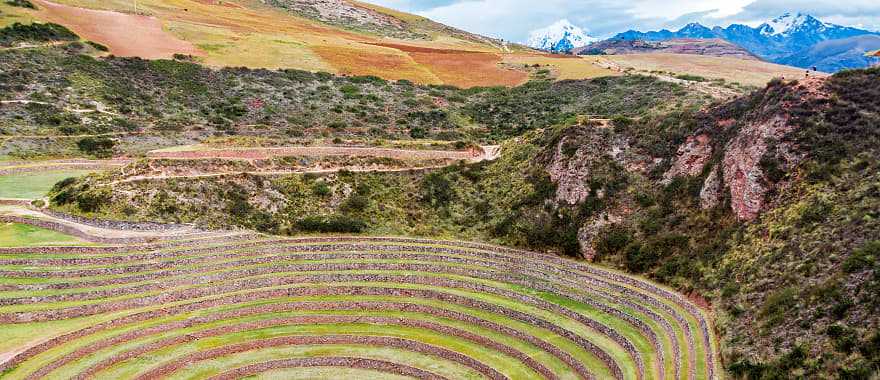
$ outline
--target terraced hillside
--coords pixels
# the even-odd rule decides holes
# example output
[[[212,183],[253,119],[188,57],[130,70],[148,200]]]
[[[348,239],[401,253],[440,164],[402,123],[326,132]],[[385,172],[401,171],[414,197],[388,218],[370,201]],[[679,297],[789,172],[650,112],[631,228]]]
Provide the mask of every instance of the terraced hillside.
[[[250,375],[378,378],[609,379],[707,379],[721,376],[713,329],[706,313],[682,296],[638,278],[553,256],[474,243],[378,237],[332,237],[285,239],[242,232],[191,232],[163,238],[162,227],[125,224],[108,227],[154,230],[154,238],[123,238],[94,247],[0,248],[0,368],[5,379],[70,378],[237,378]],[[89,232],[74,232],[89,240]]]

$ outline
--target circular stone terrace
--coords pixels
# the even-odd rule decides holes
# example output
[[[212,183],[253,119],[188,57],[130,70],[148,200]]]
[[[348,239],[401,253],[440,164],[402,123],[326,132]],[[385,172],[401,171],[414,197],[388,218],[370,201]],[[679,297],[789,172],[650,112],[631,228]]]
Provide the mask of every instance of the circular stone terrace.
[[[385,237],[341,237],[279,238],[247,232],[190,231],[185,234],[169,234],[159,229],[148,239],[140,235],[96,246],[0,248],[0,372],[4,379],[238,378],[247,376],[343,378],[514,379],[710,379],[720,377],[714,330],[706,312],[679,294],[636,277],[555,256],[476,243]],[[96,230],[83,227],[78,232],[87,239]]]

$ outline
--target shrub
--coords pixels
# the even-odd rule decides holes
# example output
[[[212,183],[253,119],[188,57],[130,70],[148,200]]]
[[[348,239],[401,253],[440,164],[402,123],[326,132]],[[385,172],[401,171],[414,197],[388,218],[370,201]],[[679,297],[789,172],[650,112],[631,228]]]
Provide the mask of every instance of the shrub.
[[[104,45],[91,41],[86,41],[87,44],[91,46],[95,49],[102,52],[108,52],[109,48]]]
[[[370,203],[370,199],[366,196],[357,194],[353,194],[348,198],[340,205],[340,209],[344,212],[358,212],[362,211],[368,207]]]
[[[322,181],[316,181],[312,186],[312,190],[313,194],[321,197],[325,197],[330,195],[331,191],[330,187],[326,183]]]
[[[804,226],[810,225],[824,221],[827,217],[832,208],[832,206],[825,201],[816,199],[818,200],[811,202],[801,211],[800,224]]]
[[[446,206],[453,198],[455,194],[450,181],[442,174],[437,172],[433,172],[424,177],[421,184],[422,201],[428,203],[434,207],[439,207]]]
[[[77,208],[84,212],[93,212],[97,211],[106,204],[110,203],[110,194],[108,190],[102,190],[92,190],[78,193],[76,200]]]
[[[64,26],[52,23],[36,23],[27,25],[19,23],[15,23],[5,28],[0,29],[0,45],[8,46],[18,41],[37,42],[68,41],[74,41],[80,38]]]
[[[852,252],[844,261],[841,268],[847,273],[854,273],[873,266],[880,252],[880,240],[875,240],[866,243],[860,248]]]
[[[330,216],[310,216],[299,220],[295,223],[295,227],[301,231],[309,232],[332,233],[359,233],[366,229],[366,223],[360,220],[340,215],[332,215]]]
[[[700,76],[687,74],[680,74],[682,75],[677,75],[676,78],[681,80],[697,82],[705,82],[708,80],[705,78]]]
[[[424,128],[420,127],[413,127],[410,131],[410,137],[414,138],[415,139],[419,139],[427,137],[427,132]]]
[[[328,123],[328,127],[335,130],[343,130],[347,127],[346,123],[338,121],[336,121],[329,124]]]
[[[359,94],[360,92],[360,88],[356,86],[348,84],[339,87],[340,92],[346,97],[353,97]]]
[[[625,248],[629,244],[632,239],[632,237],[628,230],[620,226],[611,226],[601,233],[601,238],[593,244],[598,258],[609,255],[617,254]]]
[[[31,9],[37,9],[35,5],[28,0],[6,0],[6,4],[13,6],[21,7]]]
[[[659,258],[655,253],[638,243],[633,243],[626,247],[625,254],[625,265],[628,270],[633,272],[640,273],[645,271],[655,265]]]
[[[81,152],[100,158],[107,158],[113,155],[113,147],[116,145],[114,140],[104,137],[85,137],[77,142],[77,146]]]
[[[789,287],[775,291],[768,296],[758,314],[758,317],[765,320],[765,325],[769,327],[777,324],[781,322],[787,312],[797,305],[797,289]]]

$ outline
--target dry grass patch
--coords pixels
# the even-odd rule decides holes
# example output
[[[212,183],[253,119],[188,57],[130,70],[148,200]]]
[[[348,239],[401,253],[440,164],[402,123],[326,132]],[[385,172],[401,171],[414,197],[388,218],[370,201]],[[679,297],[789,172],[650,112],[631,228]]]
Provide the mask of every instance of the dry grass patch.
[[[662,54],[654,54],[611,55],[592,58],[602,62],[606,62],[623,69],[630,68],[643,71],[664,71],[682,74],[696,75],[711,79],[723,79],[730,82],[736,82],[746,85],[763,86],[773,78],[783,76],[788,79],[794,79],[803,78],[805,73],[803,69],[779,65],[761,61],[731,58],[661,53]]]
[[[335,67],[337,73],[348,75],[374,75],[384,77],[388,79],[409,79],[421,83],[439,83],[438,78],[426,69],[420,66],[409,56],[393,49],[383,49],[379,50],[362,47],[368,45],[352,45],[352,47],[322,46],[311,47],[323,60]]]
[[[515,65],[535,65],[548,66],[551,71],[555,72],[556,79],[561,80],[569,80],[585,79],[615,75],[620,75],[617,72],[594,64],[589,58],[584,58],[571,56],[510,54],[504,56],[504,63]]]

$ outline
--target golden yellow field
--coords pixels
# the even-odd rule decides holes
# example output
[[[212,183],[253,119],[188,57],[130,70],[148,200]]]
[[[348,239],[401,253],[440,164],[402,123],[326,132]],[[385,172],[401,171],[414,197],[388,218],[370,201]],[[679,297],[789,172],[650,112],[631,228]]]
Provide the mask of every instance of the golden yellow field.
[[[642,54],[593,56],[588,58],[610,67],[624,70],[631,68],[640,71],[663,71],[678,74],[686,74],[695,75],[711,79],[723,79],[729,82],[736,82],[744,85],[763,86],[772,79],[778,77],[784,77],[788,79],[803,78],[806,70],[760,61],[708,56],[658,53],[656,54]]]
[[[504,57],[504,62],[513,65],[539,65],[547,68],[555,74],[554,77],[559,80],[574,79],[582,79],[615,75],[621,75],[618,72],[595,64],[589,57],[565,56],[526,54],[509,54]]]

